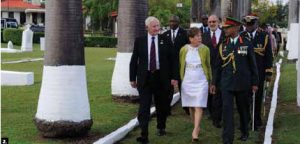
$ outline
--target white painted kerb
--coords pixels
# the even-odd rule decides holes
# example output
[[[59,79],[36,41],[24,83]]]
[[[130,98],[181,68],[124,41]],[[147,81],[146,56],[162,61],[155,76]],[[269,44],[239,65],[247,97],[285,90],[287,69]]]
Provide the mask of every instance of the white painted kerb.
[[[138,96],[138,92],[137,89],[131,87],[129,77],[129,65],[131,58],[132,53],[122,53],[118,52],[116,58],[114,70],[112,78],[111,91],[112,89],[112,95],[119,96]]]
[[[39,97],[38,107],[36,115],[37,118],[46,120],[51,121],[66,120],[76,122],[80,122],[84,120],[91,119],[90,114],[90,108],[88,98],[87,87],[86,74],[86,70],[85,66],[44,66],[43,72],[43,76],[41,89]]]
[[[264,144],[271,144],[272,142],[273,125],[274,121],[274,117],[277,105],[277,100],[278,88],[280,76],[280,69],[282,61],[282,59],[281,58],[277,64],[276,62],[277,69],[276,73],[276,77],[273,90],[272,97],[271,105],[270,110],[266,127],[265,134]]]
[[[125,125],[124,126],[109,134],[95,142],[93,143],[96,144],[112,144],[122,139],[131,131],[137,126],[139,125],[137,118],[134,118]],[[177,93],[173,95],[173,99],[171,104],[172,106],[178,101],[180,97],[179,93]],[[151,116],[155,111],[155,107],[152,107],[150,111]]]
[[[33,72],[23,72],[7,71],[1,71],[1,85],[6,86],[15,86],[32,85],[34,82],[34,76]]]

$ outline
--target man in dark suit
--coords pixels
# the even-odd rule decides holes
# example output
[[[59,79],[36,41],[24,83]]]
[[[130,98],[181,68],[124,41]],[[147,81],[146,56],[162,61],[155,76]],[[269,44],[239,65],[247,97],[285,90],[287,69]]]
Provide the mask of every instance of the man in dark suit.
[[[169,22],[170,30],[166,31],[163,35],[167,39],[171,41],[172,41],[173,47],[175,51],[175,57],[174,61],[179,61],[179,54],[180,50],[183,46],[189,42],[188,38],[187,33],[183,28],[179,27],[179,24],[180,20],[178,16],[177,16],[174,15],[169,18]],[[170,105],[173,97],[174,89],[172,89],[168,100],[169,100]],[[169,106],[169,111],[168,115],[171,115],[171,106]],[[188,108],[184,108],[184,110],[187,112],[185,113],[189,113],[189,112]],[[180,80],[178,81],[179,89],[180,91]],[[178,71],[178,76],[179,74],[179,69]]]
[[[179,63],[174,60],[174,54],[171,42],[166,39],[162,36],[158,35],[160,28],[160,24],[158,19],[154,17],[148,17],[145,22],[148,32],[147,36],[139,37],[135,39],[134,48],[130,63],[130,80],[131,86],[138,89],[139,94],[140,98],[138,115],[138,119],[141,130],[141,137],[137,137],[137,141],[141,143],[148,143],[148,125],[150,118],[150,107],[152,102],[152,98],[154,95],[154,102],[156,107],[158,136],[162,136],[166,134],[165,127],[166,129],[166,122],[169,102],[168,101],[168,97],[170,93],[171,87],[177,85],[178,76],[176,72],[178,68],[176,63]]]
[[[265,32],[259,29],[258,26],[258,16],[255,14],[250,14],[246,16],[243,19],[246,24],[246,31],[240,34],[242,35],[240,36],[246,37],[250,40],[254,47],[255,54],[257,67],[258,67],[259,80],[258,91],[255,98],[254,125],[254,129],[257,130],[262,126],[262,121],[261,116],[263,96],[264,85],[265,81],[269,82],[271,81],[272,71],[273,58],[272,49],[270,42],[269,35]]]
[[[277,45],[276,54],[275,55],[277,56],[280,49],[282,43],[282,39],[281,32],[279,32],[278,33],[277,28],[278,27],[274,26],[272,34],[275,36],[276,41]]]
[[[217,81],[220,81],[220,89],[222,94],[223,108],[223,144],[232,144],[234,139],[234,121],[233,112],[234,96],[236,99],[236,103],[239,115],[240,115],[240,125],[241,135],[240,140],[245,141],[248,139],[249,133],[248,127],[249,121],[249,117],[248,113],[249,109],[249,100],[248,98],[250,89],[251,91],[256,92],[258,88],[258,75],[257,68],[254,51],[253,47],[250,41],[246,38],[239,35],[239,30],[241,22],[233,18],[227,17],[224,25],[223,26],[225,33],[227,37],[222,43],[219,47],[219,53],[217,58],[216,67],[212,81],[212,85],[210,89],[212,94],[216,94],[216,85]]]
[[[216,59],[218,54],[218,48],[219,46],[222,42],[225,37],[225,33],[219,28],[219,22],[220,24],[218,17],[215,15],[211,15],[208,19],[208,24],[210,31],[203,34],[203,41],[202,39],[203,44],[204,44],[209,47],[210,51],[210,53],[212,72],[216,71],[215,70]],[[213,121],[213,125],[218,128],[221,128],[222,112],[222,99],[221,94],[219,90],[217,90],[215,95],[209,95],[208,100],[208,104],[207,104],[209,112],[211,116]],[[217,87],[219,86],[219,82],[217,82]]]
[[[200,30],[202,34],[203,34],[210,31],[208,25],[208,16],[206,15],[202,15],[201,17],[202,23],[202,27],[200,27]]]

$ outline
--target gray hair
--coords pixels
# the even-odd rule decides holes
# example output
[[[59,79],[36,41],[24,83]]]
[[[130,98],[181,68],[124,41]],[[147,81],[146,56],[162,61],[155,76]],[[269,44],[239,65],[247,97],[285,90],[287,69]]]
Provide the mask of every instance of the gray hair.
[[[148,26],[149,26],[151,22],[156,21],[158,21],[160,23],[158,19],[156,17],[150,16],[145,20],[145,25]]]

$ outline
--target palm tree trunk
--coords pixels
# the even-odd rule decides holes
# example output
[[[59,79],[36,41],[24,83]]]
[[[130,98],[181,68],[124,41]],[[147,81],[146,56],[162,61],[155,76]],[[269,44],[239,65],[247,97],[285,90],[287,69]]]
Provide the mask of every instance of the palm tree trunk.
[[[232,15],[233,17],[238,19],[241,20],[242,20],[243,16],[245,16],[251,12],[251,0],[233,0],[232,5]]]
[[[129,81],[129,64],[133,49],[134,41],[136,37],[141,36],[146,34],[145,25],[145,20],[147,16],[148,10],[148,5],[147,0],[119,0],[118,19],[118,41],[116,61],[112,78],[112,86],[111,84],[113,98],[132,98],[139,95],[136,89],[131,88]]]
[[[290,24],[293,23],[298,23],[299,20],[298,15],[298,11],[300,8],[300,4],[299,4],[300,2],[297,0],[289,0],[289,14],[288,19],[289,17],[288,22],[288,27],[290,27]]]
[[[48,0],[46,6],[46,47],[42,82],[37,111],[34,121],[39,131],[46,137],[53,137],[76,136],[86,134],[92,126],[92,122],[87,91],[86,73],[84,57],[83,23],[82,8],[82,0]]]
[[[221,17],[221,0],[211,0],[210,2],[211,14],[218,15],[216,16]]]
[[[231,4],[231,0],[221,0],[221,13],[220,17],[223,19],[229,16],[230,14]]]

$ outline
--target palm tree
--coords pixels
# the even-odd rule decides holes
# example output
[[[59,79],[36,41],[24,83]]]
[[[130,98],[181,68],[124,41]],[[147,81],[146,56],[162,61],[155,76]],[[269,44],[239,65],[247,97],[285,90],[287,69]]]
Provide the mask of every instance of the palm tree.
[[[232,5],[232,15],[233,17],[238,19],[241,20],[242,20],[243,16],[245,16],[251,12],[251,0],[233,0]]]
[[[37,112],[34,121],[39,131],[46,137],[53,137],[76,136],[86,134],[92,126],[92,122],[87,91],[86,73],[85,69],[84,50],[83,29],[82,0],[48,0],[46,6],[46,47],[42,83],[39,98]]]
[[[119,0],[118,19],[118,41],[116,61],[112,78],[112,86],[111,84],[112,94],[113,98],[125,98],[125,99],[129,98],[131,99],[139,95],[136,89],[131,88],[129,81],[129,64],[133,49],[134,41],[136,37],[141,36],[146,34],[145,27],[145,20],[147,16],[148,10],[148,5],[147,0]]]
[[[221,0],[221,10],[220,15],[221,13],[220,17],[223,19],[229,16],[230,14],[231,0]]]
[[[300,18],[297,17],[299,17],[298,15],[298,11],[300,8],[300,3],[299,6],[297,0],[289,0],[289,10],[288,23],[288,27],[290,27],[290,24],[293,23],[298,23]]]
[[[217,15],[219,18],[221,15],[221,0],[210,0],[210,5],[211,11],[210,9],[211,12],[209,13]]]

